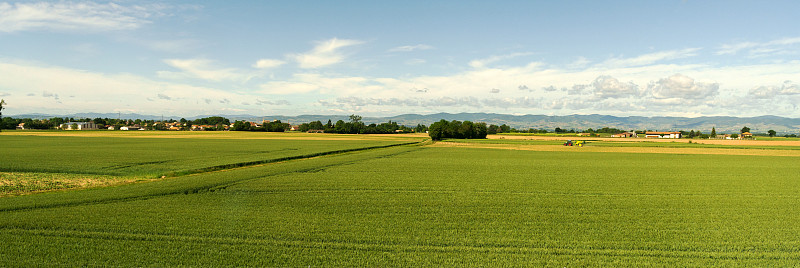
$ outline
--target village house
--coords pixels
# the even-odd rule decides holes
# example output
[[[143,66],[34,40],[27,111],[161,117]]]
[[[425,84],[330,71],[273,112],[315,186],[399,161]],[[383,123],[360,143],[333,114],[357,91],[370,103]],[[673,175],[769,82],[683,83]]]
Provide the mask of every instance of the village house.
[[[678,139],[682,137],[680,132],[649,132],[649,131],[645,133],[645,138],[665,138]]]
[[[95,123],[91,122],[67,122],[69,123],[64,123],[59,126],[60,129],[69,130],[87,130],[91,129],[94,130],[98,129],[98,127]]]
[[[21,123],[15,128],[18,129],[24,130],[26,129],[25,127],[25,123]]]
[[[739,139],[751,139],[753,138],[753,134],[749,132],[743,132],[739,137]]]
[[[635,133],[623,132],[625,133],[613,134],[610,136],[613,138],[623,138],[634,137],[636,136]]]

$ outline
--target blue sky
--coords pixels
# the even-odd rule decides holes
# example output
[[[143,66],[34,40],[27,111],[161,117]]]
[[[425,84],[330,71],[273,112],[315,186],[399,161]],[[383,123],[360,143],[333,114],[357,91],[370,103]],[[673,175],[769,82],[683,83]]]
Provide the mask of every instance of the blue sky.
[[[0,95],[7,103],[5,114],[45,113],[62,114],[82,112],[160,114],[182,116],[214,114],[287,115],[316,114],[358,114],[366,116],[382,116],[408,113],[471,112],[562,115],[594,114],[650,116],[773,115],[800,118],[800,16],[800,1],[442,1],[129,1],[100,2],[88,1],[22,2],[0,2]]]

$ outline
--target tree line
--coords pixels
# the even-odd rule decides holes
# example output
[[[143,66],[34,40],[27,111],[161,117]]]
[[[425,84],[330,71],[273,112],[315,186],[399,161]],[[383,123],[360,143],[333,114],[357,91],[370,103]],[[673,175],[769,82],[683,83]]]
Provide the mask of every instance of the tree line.
[[[484,123],[474,123],[470,121],[461,122],[456,120],[450,121],[449,122],[443,119],[430,125],[428,132],[432,140],[441,140],[446,138],[463,139],[485,139],[488,133],[488,126]]]
[[[423,125],[419,124],[414,128],[412,128],[390,121],[386,123],[377,124],[373,123],[368,125],[362,122],[362,117],[357,115],[349,115],[349,121],[339,120],[334,123],[329,119],[324,125],[321,121],[316,121],[300,124],[298,130],[303,132],[314,131],[327,133],[348,134],[388,134],[401,132],[405,133],[414,132],[426,132],[428,128]]]

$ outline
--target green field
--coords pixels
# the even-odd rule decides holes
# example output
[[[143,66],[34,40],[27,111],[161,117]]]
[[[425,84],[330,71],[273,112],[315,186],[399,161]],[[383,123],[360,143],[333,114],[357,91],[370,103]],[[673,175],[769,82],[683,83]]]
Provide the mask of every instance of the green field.
[[[575,137],[572,141],[587,141],[586,146],[599,147],[635,147],[658,148],[707,148],[730,149],[748,149],[771,150],[800,150],[800,143],[793,145],[783,145],[779,146],[773,145],[748,145],[726,144],[706,144],[695,142],[683,142],[682,140],[669,142],[657,141],[628,140],[622,139],[615,141],[593,140],[589,137]],[[495,144],[518,145],[563,145],[566,140],[536,140],[532,139],[528,140],[522,139],[446,139],[445,141],[450,142],[476,144]],[[785,140],[772,139],[769,141],[783,141]]]
[[[800,184],[796,157],[582,152],[551,152],[435,147],[408,145],[343,152],[344,148],[362,148],[399,142],[373,140],[357,142],[336,140],[324,146],[305,140],[267,140],[270,147],[299,149],[260,154],[258,159],[273,159],[328,150],[341,152],[244,167],[213,171],[125,185],[0,198],[0,266],[334,266],[658,266],[793,266],[800,262]],[[43,146],[70,142],[73,137],[50,137],[51,143],[39,142],[35,137],[0,136],[0,143],[11,137],[40,153],[3,154],[0,172],[9,172],[10,167],[27,166],[44,173],[34,155],[49,163],[62,163],[64,147]],[[244,154],[229,154],[226,161],[211,156],[207,161],[156,151],[154,155],[180,163],[168,169],[155,164],[142,169],[122,169],[127,174],[155,174],[253,160]],[[149,160],[144,156],[131,160],[116,155],[107,157],[93,156],[94,162],[77,167],[55,164],[59,169],[81,173],[84,167],[98,168],[97,174],[119,174],[104,170],[108,165]],[[266,141],[202,139],[185,139],[194,146],[231,147],[258,152],[254,144]],[[81,137],[89,140],[82,145],[105,149],[107,144],[132,148],[147,142],[131,137]],[[250,146],[236,147],[233,142],[244,142]]]

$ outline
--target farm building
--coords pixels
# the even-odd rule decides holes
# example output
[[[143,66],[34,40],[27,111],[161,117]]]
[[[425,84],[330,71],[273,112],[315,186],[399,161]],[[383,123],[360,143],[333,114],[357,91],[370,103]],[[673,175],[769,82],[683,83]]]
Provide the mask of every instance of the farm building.
[[[59,128],[66,130],[83,130],[94,129],[98,129],[98,127],[95,123],[91,122],[69,122],[60,125]]]
[[[645,138],[670,138],[677,139],[681,138],[681,133],[679,132],[646,132],[645,134]]]
[[[610,136],[613,138],[623,138],[633,137],[637,136],[633,133],[627,132],[623,132],[625,133],[613,134]]]
[[[749,132],[744,132],[738,137],[741,139],[746,139],[753,138],[753,134]]]

